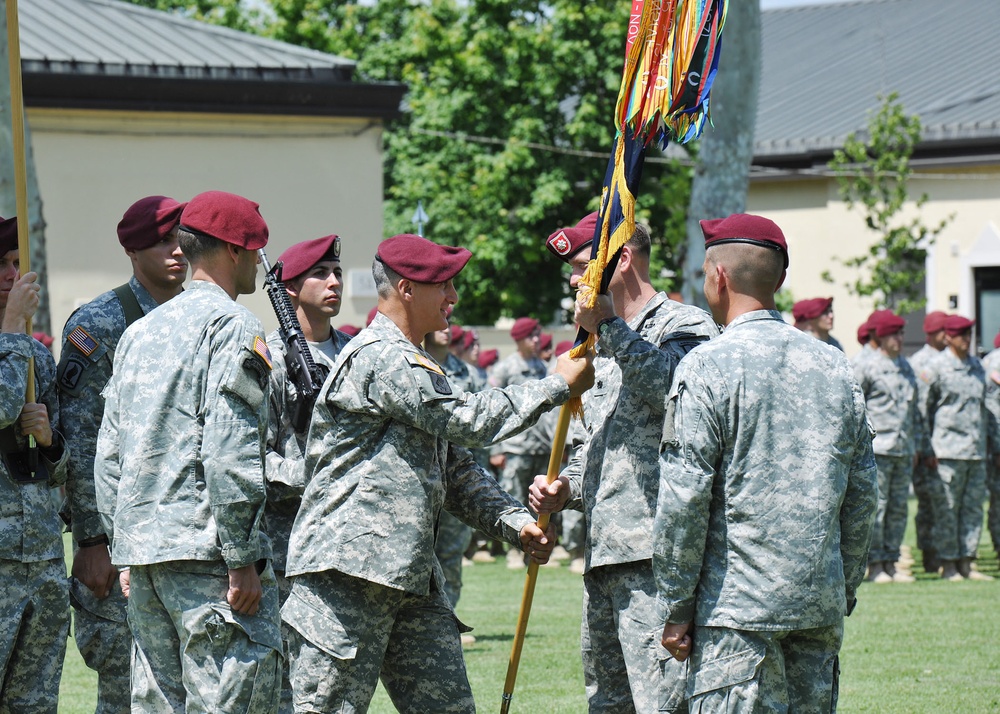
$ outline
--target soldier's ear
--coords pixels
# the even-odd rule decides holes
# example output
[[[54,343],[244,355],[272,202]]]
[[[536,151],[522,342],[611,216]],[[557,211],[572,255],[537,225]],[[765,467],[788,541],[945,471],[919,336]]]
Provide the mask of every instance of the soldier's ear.
[[[397,292],[401,299],[408,301],[413,299],[413,284],[409,279],[403,278],[396,285]]]

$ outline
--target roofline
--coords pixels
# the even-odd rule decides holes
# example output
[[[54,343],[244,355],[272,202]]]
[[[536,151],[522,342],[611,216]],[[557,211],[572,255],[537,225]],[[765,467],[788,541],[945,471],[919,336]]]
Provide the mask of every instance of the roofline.
[[[400,116],[400,104],[407,86],[400,83],[367,84],[352,82],[308,81],[290,79],[198,79],[170,77],[87,75],[27,71],[23,76],[24,102],[30,107],[140,111],[319,116],[376,118],[389,121]]]

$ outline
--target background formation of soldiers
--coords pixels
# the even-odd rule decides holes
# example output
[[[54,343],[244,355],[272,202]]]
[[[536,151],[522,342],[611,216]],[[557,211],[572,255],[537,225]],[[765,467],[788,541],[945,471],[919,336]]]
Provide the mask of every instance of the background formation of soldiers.
[[[705,294],[712,313],[670,300],[649,281],[650,234],[640,225],[624,247],[602,296],[583,286],[597,214],[549,235],[546,248],[570,267],[570,286],[578,291],[575,322],[597,338],[596,355],[572,360],[531,317],[514,321],[510,357],[480,351],[475,333],[448,323],[469,252],[405,234],[381,242],[372,265],[379,298],[365,329],[331,327],[343,294],[338,235],[297,243],[281,255],[283,289],[296,316],[317,384],[305,383],[286,330],[265,335],[258,319],[236,301],[256,289],[257,265],[269,234],[256,202],[212,190],[183,203],[161,195],[142,198],[125,211],[117,234],[134,270],[130,280],[78,309],[64,326],[60,363],[24,330],[39,302],[35,276],[17,271],[16,218],[0,221],[0,326],[3,582],[1,709],[55,712],[72,603],[78,649],[99,678],[99,712],[365,711],[380,679],[400,712],[475,712],[461,647],[474,640],[455,615],[464,556],[486,561],[508,549],[508,567],[568,557],[583,575],[582,656],[591,712],[670,711],[835,706],[842,627],[861,581],[911,582],[910,564],[900,549],[911,482],[918,499],[917,528],[924,566],[948,580],[987,579],[974,565],[987,486],[994,548],[1000,535],[996,506],[1000,441],[1000,350],[981,361],[970,353],[971,320],[935,312],[926,317],[927,346],[908,360],[900,354],[904,321],[889,311],[876,311],[857,333],[865,349],[849,364],[832,335],[832,299],[816,298],[795,304],[793,328],[773,305],[790,259],[781,229],[766,219],[741,214],[701,223],[706,242]],[[568,461],[553,484],[544,478],[557,406],[582,395],[585,417],[572,426]],[[51,489],[64,484],[74,548],[71,580],[66,581],[60,517]],[[559,514],[563,536],[537,528],[540,513]],[[33,358],[37,398],[26,402],[28,360]]]

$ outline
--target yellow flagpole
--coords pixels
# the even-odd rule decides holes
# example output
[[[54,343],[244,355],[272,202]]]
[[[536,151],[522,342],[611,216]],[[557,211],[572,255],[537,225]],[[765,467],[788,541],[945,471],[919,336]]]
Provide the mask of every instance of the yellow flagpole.
[[[10,99],[14,156],[14,173],[16,196],[16,214],[18,218],[18,245],[21,275],[30,272],[30,220],[28,209],[24,114],[20,54],[17,0],[6,0],[6,13],[8,44],[8,54],[10,81]],[[26,402],[35,402],[35,386],[34,361],[31,357],[28,363]],[[26,332],[30,336],[32,332],[32,322],[30,316],[27,321]],[[30,446],[34,448],[34,440],[32,436]]]

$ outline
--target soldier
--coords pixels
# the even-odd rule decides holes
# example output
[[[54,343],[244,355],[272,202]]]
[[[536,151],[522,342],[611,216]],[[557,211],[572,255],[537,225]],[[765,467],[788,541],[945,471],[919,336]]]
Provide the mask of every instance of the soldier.
[[[271,359],[259,320],[235,301],[238,295],[254,293],[259,249],[267,243],[268,230],[256,203],[230,193],[211,191],[195,196],[182,211],[177,239],[193,271],[188,289],[127,329],[119,342],[112,376],[104,392],[105,410],[97,445],[95,476],[97,504],[111,544],[112,560],[121,572],[134,641],[131,676],[132,710],[145,712],[220,711],[273,712],[278,706],[281,648],[277,593],[268,538],[259,528],[265,501],[264,458]]]
[[[647,227],[638,223],[630,240],[625,244],[605,295],[599,295],[593,307],[587,307],[587,294],[581,293],[577,301],[576,322],[598,338],[594,388],[584,396],[585,423],[581,443],[574,443],[569,465],[551,485],[543,474],[536,477],[531,490],[531,504],[540,514],[567,507],[584,512],[586,525],[582,638],[584,673],[590,712],[630,712],[685,711],[685,666],[669,659],[659,642],[661,618],[652,568],[652,530],[658,483],[658,454],[664,403],[676,365],[692,347],[719,334],[714,321],[704,310],[674,302],[653,287],[649,277],[650,237]],[[569,284],[576,290],[590,258],[596,215],[591,213],[576,225],[554,232],[545,243],[550,251],[573,267]]]
[[[944,321],[946,348],[921,371],[920,378],[927,384],[921,395],[925,400],[924,409],[939,477],[943,485],[944,500],[935,511],[934,543],[941,563],[941,578],[952,581],[993,579],[974,568],[982,526],[986,471],[985,460],[989,451],[997,452],[1000,445],[1000,428],[986,407],[986,375],[980,360],[970,353],[972,321],[959,315],[950,315]]]
[[[922,552],[923,567],[925,572],[937,574],[941,566],[934,543],[935,511],[945,501],[944,488],[937,471],[937,462],[931,450],[927,450],[919,459],[914,469],[912,483],[917,502],[915,525],[917,546]],[[923,324],[926,344],[908,358],[912,369],[918,377],[945,347],[944,320],[949,316],[939,310],[926,315]],[[924,392],[927,383],[918,378],[918,402],[921,420],[925,428],[925,438],[930,438],[930,432],[924,407],[926,403]]]
[[[27,334],[26,327],[38,306],[40,289],[35,272],[20,276],[16,217],[0,220],[0,418],[0,580],[3,584],[0,604],[0,711],[56,712],[60,680],[69,625],[68,596],[61,531],[62,524],[49,490],[65,482],[69,453],[60,435],[60,415],[55,383],[55,365],[47,348]],[[37,400],[26,404],[28,362],[33,357]],[[28,436],[35,438],[38,459],[35,464],[28,451]]]
[[[278,329],[267,336],[267,344],[272,356],[266,460],[267,502],[264,514],[264,529],[272,541],[272,563],[278,587],[279,606],[284,603],[290,589],[290,583],[285,574],[289,535],[300,504],[305,485],[305,446],[309,423],[297,431],[293,422],[300,396],[298,386],[289,378],[286,363],[287,347]],[[326,371],[333,367],[336,357],[351,338],[346,334],[332,328],[330,320],[340,312],[343,287],[342,267],[340,263],[341,241],[335,234],[297,243],[282,253],[278,259],[283,265],[281,278],[314,361]],[[282,660],[281,712],[292,712],[292,695],[286,659]],[[288,633],[283,625],[283,635],[287,644]]]
[[[987,516],[987,524],[993,548],[999,560],[1000,558],[1000,464],[1000,451],[992,451],[987,461],[987,484],[989,503],[989,508]],[[983,367],[987,374],[987,406],[993,419],[1000,423],[1000,331],[993,339],[994,349],[983,358]]]
[[[693,349],[678,365],[665,414],[653,564],[666,619],[662,643],[677,660],[690,660],[688,692],[692,711],[833,711],[837,700],[838,654],[843,637],[844,617],[854,607],[856,590],[863,579],[877,500],[877,476],[864,400],[847,359],[786,324],[775,309],[774,294],[784,279],[788,259],[785,238],[775,223],[758,216],[740,214],[701,223],[706,241],[704,293],[716,321],[725,326],[721,336]]]
[[[500,474],[500,482],[505,490],[521,503],[528,503],[528,488],[535,474],[546,471],[551,447],[550,431],[543,422],[494,446],[491,453],[491,464]],[[490,386],[501,388],[513,385],[521,385],[545,378],[548,369],[537,353],[542,329],[538,320],[528,317],[519,317],[509,332],[516,345],[516,350],[495,365],[489,379]],[[511,548],[507,554],[507,568],[520,569],[526,566],[521,553]]]
[[[798,301],[793,306],[793,315],[796,327],[805,332],[812,335],[821,341],[843,351],[843,347],[836,338],[829,334],[833,327],[834,317],[832,305],[833,297],[824,298],[820,297]]]
[[[469,393],[458,391],[420,344],[427,333],[445,329],[457,295],[452,281],[471,256],[466,249],[436,245],[416,235],[403,234],[381,242],[372,268],[379,295],[378,312],[371,325],[343,350],[316,403],[306,457],[307,487],[291,536],[287,571],[292,580],[292,591],[281,612],[292,631],[290,665],[296,712],[366,710],[380,678],[397,708],[412,712],[473,712],[475,708],[464,665],[459,634],[463,629],[443,592],[443,577],[433,549],[434,527],[443,508],[489,534],[524,549],[539,562],[546,561],[554,540],[535,525],[533,517],[476,464],[467,447],[481,446],[523,429],[543,412],[588,388],[593,369],[585,361],[564,360],[557,376],[506,389]]]
[[[878,473],[878,504],[872,543],[868,558],[870,580],[876,583],[901,583],[914,582],[913,576],[897,568],[907,517],[907,501],[913,468],[919,452],[925,450],[921,419],[919,415],[917,379],[905,357],[901,356],[905,320],[886,309],[877,313],[869,319],[872,341],[878,351],[867,358],[854,364],[855,373],[865,397],[869,417],[876,431],[873,447]]]
[[[188,265],[178,245],[176,230],[184,205],[166,196],[149,196],[130,205],[117,227],[118,239],[132,265],[132,277],[123,285],[108,291],[76,310],[65,324],[58,375],[64,435],[72,456],[68,464],[67,499],[75,544],[70,595],[75,611],[74,638],[87,666],[98,672],[97,714],[131,711],[129,680],[132,636],[126,621],[126,600],[121,591],[117,569],[111,563],[107,537],[97,509],[94,482],[94,455],[104,404],[101,392],[112,374],[112,361],[122,334],[129,325],[181,292]]]

